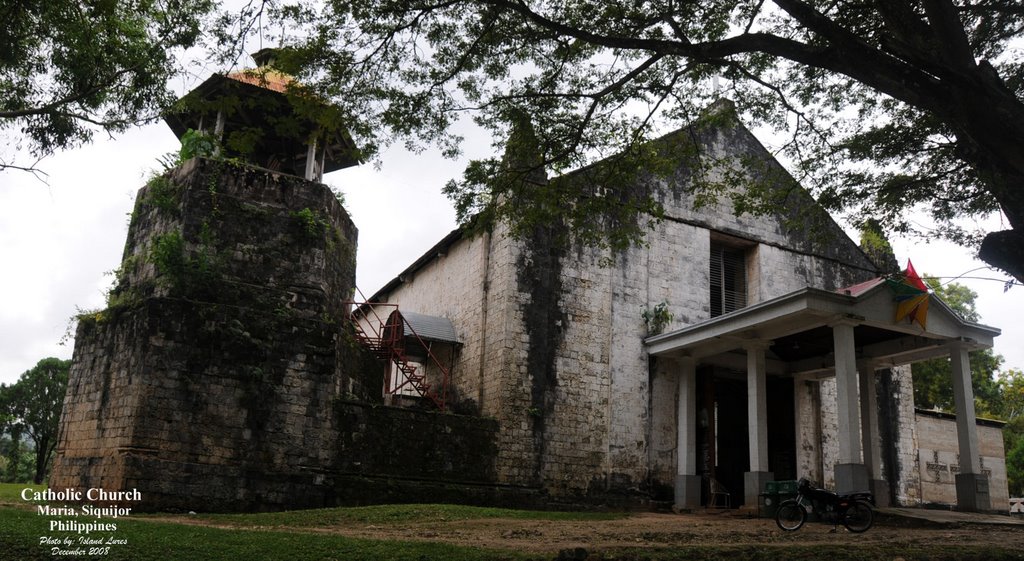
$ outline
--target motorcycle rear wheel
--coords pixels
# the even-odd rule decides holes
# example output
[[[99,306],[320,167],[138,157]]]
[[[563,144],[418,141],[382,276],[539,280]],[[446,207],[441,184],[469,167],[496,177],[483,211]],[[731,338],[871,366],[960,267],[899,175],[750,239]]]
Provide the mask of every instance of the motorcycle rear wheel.
[[[857,499],[849,508],[846,512],[843,518],[843,524],[850,532],[859,533],[866,531],[873,525],[873,511],[867,503]]]
[[[799,529],[805,523],[807,516],[805,509],[795,500],[786,500],[779,504],[775,519],[779,528],[785,531],[794,531]]]

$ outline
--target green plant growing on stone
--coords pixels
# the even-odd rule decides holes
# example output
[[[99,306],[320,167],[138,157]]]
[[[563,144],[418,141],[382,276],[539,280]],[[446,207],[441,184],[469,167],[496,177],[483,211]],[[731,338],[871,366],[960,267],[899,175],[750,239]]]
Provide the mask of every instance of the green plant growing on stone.
[[[141,202],[145,205],[150,206],[168,212],[176,212],[180,202],[180,187],[165,175],[154,175],[146,183],[146,192],[145,196]]]
[[[219,153],[219,144],[215,137],[204,132],[189,129],[181,136],[181,146],[177,160],[179,164],[195,157],[212,157]]]
[[[297,211],[291,212],[290,216],[293,218],[305,236],[311,241],[324,238],[327,230],[327,222],[322,218],[318,212],[312,210],[307,207]]]
[[[184,240],[179,232],[175,231],[155,236],[149,254],[149,259],[155,266],[160,274],[166,275],[174,283],[184,277],[186,259],[184,251]]]
[[[208,225],[204,224],[199,236],[201,243],[191,254],[186,251],[186,244],[180,232],[174,231],[155,236],[150,248],[148,258],[154,265],[170,288],[187,293],[191,293],[210,288],[218,276],[219,259],[214,247],[214,239]]]
[[[329,187],[331,191],[340,205],[344,208],[345,202],[345,196],[343,192],[339,189],[330,185]]]
[[[662,333],[666,327],[673,321],[673,314],[668,311],[668,305],[667,301],[663,301],[651,309],[647,307],[642,308],[641,316],[644,322],[649,335],[656,335]]]

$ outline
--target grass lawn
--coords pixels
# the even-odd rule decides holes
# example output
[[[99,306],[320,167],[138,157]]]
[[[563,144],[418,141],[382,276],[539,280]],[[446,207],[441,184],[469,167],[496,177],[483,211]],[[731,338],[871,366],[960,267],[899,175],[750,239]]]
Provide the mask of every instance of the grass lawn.
[[[326,534],[313,534],[276,530],[222,529],[162,522],[152,517],[141,519],[117,518],[117,532],[97,532],[88,535],[105,539],[109,536],[126,541],[126,544],[111,545],[106,555],[52,555],[51,546],[39,544],[41,536],[67,537],[78,538],[73,532],[50,532],[48,526],[50,519],[27,509],[7,506],[0,508],[0,559],[20,560],[83,559],[136,560],[144,561],[191,560],[304,560],[375,561],[379,560],[412,561],[451,561],[528,560],[532,557],[509,551],[483,550],[437,543],[384,541],[356,539]],[[310,526],[308,512],[298,512],[297,526]],[[278,513],[274,525],[289,526],[288,513]],[[81,548],[88,552],[90,546],[60,546],[62,550]],[[245,523],[244,517],[237,517],[237,523]]]
[[[400,525],[405,523],[503,519],[550,522],[616,520],[628,515],[617,513],[544,512],[438,504],[432,505],[391,505],[248,514],[205,514],[188,516],[190,523],[180,523],[181,515],[139,514],[98,521],[118,524],[115,532],[92,532],[87,537],[104,540],[111,537],[125,542],[111,545],[103,555],[89,554],[90,547],[101,548],[105,545],[76,544],[79,535],[73,531],[51,531],[49,526],[54,517],[39,514],[37,505],[21,500],[21,489],[43,490],[42,486],[0,484],[0,560],[106,559],[120,561],[288,560],[391,561],[525,561],[562,559],[557,551],[539,554],[510,549],[490,549],[431,542],[354,538],[323,531],[327,527]],[[623,547],[597,552],[589,558],[603,561],[760,560],[793,560],[868,561],[879,559],[982,561],[1024,559],[1018,548],[999,543],[964,545],[951,541],[916,540],[912,543],[864,542],[852,539],[846,543],[786,543],[774,536],[766,543],[740,544],[710,537],[690,543],[639,548]],[[72,539],[71,546],[60,546],[56,555],[40,538]],[[61,518],[82,523],[96,523],[91,516]],[[84,554],[72,555],[65,552],[81,548]]]
[[[52,546],[39,543],[43,536],[77,539],[80,534],[48,530],[52,517],[39,515],[34,504],[22,500],[21,493],[26,486],[40,492],[45,486],[0,483],[0,559],[34,560],[53,559],[166,560],[301,560],[490,561],[539,559],[521,552],[489,550],[436,543],[390,541],[359,539],[320,533],[314,534],[291,531],[336,525],[341,523],[388,524],[429,520],[467,520],[481,518],[500,518],[546,520],[591,520],[617,518],[623,514],[543,512],[447,505],[390,505],[249,514],[207,514],[190,517],[213,524],[235,526],[239,528],[225,529],[160,521],[160,514],[142,514],[100,521],[117,523],[117,532],[92,532],[89,537],[124,539],[126,544],[113,544],[105,555],[88,555],[90,545],[59,546],[61,550],[85,549],[86,555],[53,555]],[[60,518],[82,523],[94,521],[90,516]]]

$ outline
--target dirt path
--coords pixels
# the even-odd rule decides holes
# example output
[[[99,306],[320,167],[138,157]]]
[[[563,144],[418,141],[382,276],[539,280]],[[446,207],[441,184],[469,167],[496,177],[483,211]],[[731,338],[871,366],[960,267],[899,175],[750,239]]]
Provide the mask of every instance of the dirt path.
[[[922,527],[917,522],[908,527],[906,521],[896,523],[883,521],[864,534],[851,534],[841,527],[833,534],[831,525],[809,523],[797,532],[781,532],[772,520],[751,518],[743,515],[721,513],[675,514],[639,513],[624,519],[604,521],[555,521],[492,519],[449,521],[441,520],[390,525],[351,523],[328,527],[306,528],[259,528],[315,533],[329,533],[369,539],[431,541],[477,547],[536,552],[553,552],[580,547],[593,551],[626,548],[642,548],[702,545],[838,545],[849,544],[861,547],[876,545],[911,549],[922,545],[993,546],[1011,549],[1024,547],[1024,527],[974,524]],[[185,518],[161,519],[162,520],[205,525],[203,521]]]

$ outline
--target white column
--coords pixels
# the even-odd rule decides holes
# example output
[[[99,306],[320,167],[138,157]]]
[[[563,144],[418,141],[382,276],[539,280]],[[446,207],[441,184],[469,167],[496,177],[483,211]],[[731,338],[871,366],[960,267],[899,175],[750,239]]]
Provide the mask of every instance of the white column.
[[[979,441],[977,433],[975,408],[968,351],[958,340],[950,343],[950,356],[951,362],[954,399],[956,410],[956,419],[960,458],[960,473],[967,474],[981,474]]]
[[[223,110],[218,110],[216,117],[214,132],[214,136],[216,143],[214,150],[214,154],[219,156],[223,142],[223,136],[226,124],[226,117]]]
[[[854,322],[841,322],[832,325],[834,343],[835,369],[837,392],[838,440],[839,446],[839,464],[862,464],[860,442],[860,412],[858,394],[858,382],[854,338]]]
[[[765,350],[767,345],[762,342],[746,345],[747,361],[748,433],[750,467],[749,472],[769,472],[767,436],[766,383],[766,367]]]
[[[696,440],[696,361],[691,357],[683,357],[676,364],[678,380],[677,411],[677,464],[674,493],[675,497],[674,508],[678,510],[686,510],[701,507],[701,477],[696,474],[697,457]]]
[[[306,166],[305,173],[305,179],[311,181],[316,180],[317,143],[315,138],[312,138],[307,148]]]
[[[678,371],[677,428],[677,474],[692,476],[696,474],[696,385],[695,360],[691,357],[684,357],[679,362],[680,367]]]
[[[773,480],[774,475],[769,469],[767,437],[766,376],[765,350],[770,344],[763,341],[751,341],[744,345],[747,357],[748,438],[750,466],[749,471],[744,474],[744,505],[752,508],[757,506],[759,496],[764,490],[767,482]]]
[[[225,114],[223,110],[218,110],[215,123],[214,135],[219,143],[222,139],[222,135],[223,135],[226,123],[226,119]]]
[[[875,364],[865,361],[858,363],[860,402],[862,447],[865,464],[869,478],[876,480],[882,479],[879,429],[875,376]]]

